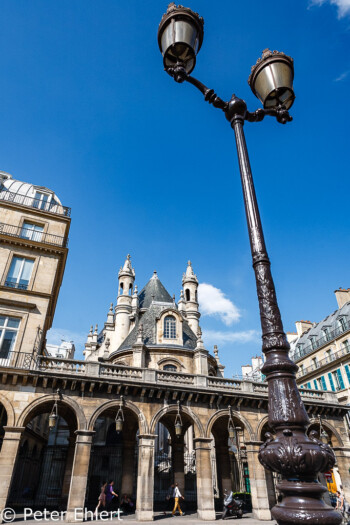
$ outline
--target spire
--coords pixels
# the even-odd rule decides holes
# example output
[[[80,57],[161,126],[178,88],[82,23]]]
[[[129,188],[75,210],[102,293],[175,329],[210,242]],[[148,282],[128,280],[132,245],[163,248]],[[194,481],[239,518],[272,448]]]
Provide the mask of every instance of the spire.
[[[110,303],[110,307],[108,312],[107,315],[107,319],[105,323],[105,329],[109,330],[113,330],[114,326],[114,314],[113,303]]]
[[[94,332],[92,336],[92,341],[93,343],[97,343],[98,330],[98,326],[96,323]],[[92,327],[91,328],[92,330]]]
[[[224,372],[225,366],[220,363],[219,353],[217,345],[214,345],[214,347],[213,351],[217,365],[217,374],[219,377],[223,377],[224,376]]]
[[[198,279],[193,270],[191,261],[189,260],[187,264],[186,272],[183,275],[182,283],[191,282],[193,282],[198,283]]]
[[[90,330],[87,337],[87,344],[90,344],[92,340],[93,334],[93,327],[91,324]]]
[[[135,271],[132,267],[130,254],[128,254],[125,261],[124,266],[120,268],[118,275],[119,279],[122,276],[130,276],[134,277],[135,275]]]
[[[134,315],[137,313],[139,305],[138,294],[138,288],[136,284],[134,287],[134,292],[132,296],[132,314]]]

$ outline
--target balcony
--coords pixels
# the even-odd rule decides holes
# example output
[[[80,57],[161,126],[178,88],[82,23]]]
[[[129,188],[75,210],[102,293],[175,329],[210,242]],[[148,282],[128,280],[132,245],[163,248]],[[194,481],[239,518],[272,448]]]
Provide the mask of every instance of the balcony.
[[[317,362],[317,364],[310,365],[310,366],[299,370],[297,373],[297,379],[302,377],[310,373],[320,369],[329,364],[335,361],[340,358],[350,354],[350,345],[342,346],[340,350],[331,354],[325,358]]]
[[[7,191],[0,191],[0,200],[2,200],[11,203],[15,203],[19,205],[37,209],[37,210],[44,211],[51,213],[65,216],[70,218],[71,212],[71,208],[63,206],[55,201],[45,201],[31,197]]]
[[[15,226],[3,223],[0,223],[0,234],[7,235],[13,237],[21,238],[36,243],[44,243],[50,245],[58,246],[66,248],[68,245],[68,238],[42,232],[36,231],[29,229]]]
[[[314,340],[309,344],[301,349],[296,351],[294,357],[294,361],[296,362],[306,355],[320,348],[344,333],[350,330],[350,321],[345,321],[344,319],[343,326],[335,328],[334,330],[328,332],[327,335],[323,336],[316,340]]]

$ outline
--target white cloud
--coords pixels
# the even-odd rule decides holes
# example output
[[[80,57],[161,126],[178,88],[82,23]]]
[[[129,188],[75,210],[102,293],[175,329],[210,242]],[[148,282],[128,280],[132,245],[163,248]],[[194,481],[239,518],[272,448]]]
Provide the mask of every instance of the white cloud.
[[[218,345],[228,343],[238,343],[242,344],[250,342],[257,342],[261,340],[261,334],[256,330],[251,330],[235,332],[230,332],[211,330],[203,330],[203,339],[206,344],[216,344]]]
[[[62,340],[69,341],[73,341],[75,345],[76,349],[83,348],[87,338],[87,333],[77,332],[72,331],[65,329],[58,328],[54,328],[49,330],[47,334],[47,341],[49,344],[60,345]]]
[[[335,82],[339,82],[343,80],[348,77],[349,71],[346,71],[340,75],[336,78],[334,80]]]
[[[219,289],[210,284],[204,283],[200,283],[198,289],[198,298],[202,315],[214,316],[218,317],[228,326],[240,319],[241,315],[239,309],[235,306],[231,300],[227,298],[223,292]]]
[[[346,16],[346,15],[350,15],[350,0],[311,0],[311,6],[316,5],[320,6],[328,2],[332,5],[336,5],[337,9],[338,18],[342,18]]]

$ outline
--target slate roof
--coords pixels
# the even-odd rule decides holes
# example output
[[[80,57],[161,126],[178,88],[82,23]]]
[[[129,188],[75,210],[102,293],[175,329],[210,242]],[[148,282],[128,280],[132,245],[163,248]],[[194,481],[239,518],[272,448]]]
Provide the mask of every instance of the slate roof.
[[[139,324],[142,323],[143,327],[143,337],[145,345],[149,346],[156,345],[156,322],[164,309],[173,308],[177,310],[177,307],[173,300],[158,278],[155,272],[154,275],[139,294],[139,304],[140,308],[148,308],[137,321],[135,326],[128,336],[120,346],[117,351],[118,352],[131,348],[136,341]],[[183,320],[182,326],[183,330],[183,347],[187,349],[195,349],[197,341],[197,337],[191,329],[186,320]],[[177,347],[173,344],[168,345],[162,343],[162,346],[171,347]]]
[[[139,299],[139,308],[149,308],[153,300],[154,301],[172,303],[173,299],[167,291],[159,279],[156,272],[154,272],[153,276],[146,285],[141,291],[138,297]]]
[[[337,324],[336,322],[339,318],[344,317],[346,322],[350,323],[350,302],[348,302],[340,308],[334,311],[334,312],[318,323],[314,323],[314,324],[310,329],[305,332],[297,339],[293,341],[292,348],[292,358],[297,346],[301,344],[308,348],[311,342],[311,337],[316,337],[316,341],[322,338],[324,335],[323,329],[326,327],[329,328],[330,332],[337,328]],[[310,350],[312,352],[312,346]],[[305,352],[309,354],[309,351]],[[294,358],[298,359],[299,357]]]

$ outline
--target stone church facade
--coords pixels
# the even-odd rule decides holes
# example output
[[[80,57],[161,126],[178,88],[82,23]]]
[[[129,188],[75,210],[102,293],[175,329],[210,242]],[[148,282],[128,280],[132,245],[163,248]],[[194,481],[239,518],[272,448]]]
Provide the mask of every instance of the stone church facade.
[[[82,517],[75,509],[95,507],[103,480],[114,479],[118,494],[128,494],[136,503],[136,516],[139,521],[153,520],[155,510],[166,508],[165,496],[171,482],[177,482],[187,501],[203,520],[214,520],[225,489],[251,494],[253,515],[266,521],[278,495],[275,477],[258,462],[258,451],[268,427],[266,383],[225,378],[216,348],[212,356],[204,346],[199,324],[200,316],[197,293],[198,281],[190,262],[183,276],[179,303],[168,293],[155,272],[140,293],[135,286],[135,272],[129,255],[118,274],[117,305],[111,304],[102,331],[92,327],[87,337],[83,360],[67,359],[48,355],[45,349],[45,333],[50,325],[58,295],[66,254],[66,246],[50,245],[51,237],[43,237],[44,229],[47,236],[56,223],[66,225],[62,237],[67,238],[69,219],[58,199],[50,190],[40,189],[48,198],[35,196],[41,192],[34,187],[26,187],[26,196],[21,195],[19,184],[10,196],[11,179],[5,177],[0,192],[0,212],[14,229],[0,228],[1,245],[7,250],[1,261],[0,319],[3,324],[0,357],[0,507],[47,506],[67,511],[67,522],[81,521]],[[350,455],[349,435],[343,420],[348,408],[338,403],[335,393],[304,389],[301,393],[310,417],[310,428],[320,429],[320,421],[337,458],[337,473],[350,501],[349,459]],[[32,318],[41,320],[41,337],[39,343],[33,335],[37,326]],[[11,262],[14,257],[33,262],[15,266]],[[23,234],[23,216],[27,223],[25,230],[35,230],[39,234]],[[55,423],[48,429],[49,414]],[[51,265],[44,263],[49,252]]]

